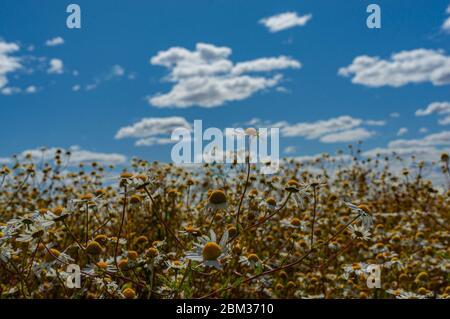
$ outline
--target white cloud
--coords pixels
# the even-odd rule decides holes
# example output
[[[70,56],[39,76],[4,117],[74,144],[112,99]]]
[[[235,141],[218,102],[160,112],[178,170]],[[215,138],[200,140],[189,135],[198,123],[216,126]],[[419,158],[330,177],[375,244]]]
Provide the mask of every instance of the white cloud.
[[[408,129],[404,127],[403,127],[399,129],[397,133],[397,136],[402,136],[408,133]]]
[[[168,93],[160,93],[148,98],[149,103],[157,107],[171,107],[184,108],[196,105],[209,108],[220,106],[227,102],[242,100],[248,98],[257,92],[274,87],[282,81],[282,75],[278,74],[269,76],[251,75],[245,73],[268,72],[290,68],[297,69],[301,67],[300,62],[285,56],[264,58],[234,64],[229,58],[233,50],[227,47],[219,47],[209,44],[197,43],[195,51],[190,51],[181,47],[173,47],[159,53],[150,59],[150,64],[167,67],[170,72],[165,80],[175,83]]]
[[[434,102],[430,104],[424,109],[418,109],[415,113],[416,116],[425,116],[430,115],[434,113],[441,114],[446,114],[450,113],[450,102]]]
[[[446,32],[449,32],[450,34],[450,17],[448,17],[444,22],[442,26],[442,30]],[[449,14],[450,14],[450,4],[447,8],[446,13]]]
[[[381,148],[379,147],[365,152],[361,155],[368,157],[373,157],[377,155],[385,156],[389,156],[394,153],[404,159],[407,159],[412,156],[416,157],[417,160],[432,161],[438,161],[441,153],[449,151],[450,139],[450,131],[443,131],[438,133],[427,135],[419,139],[400,139],[389,142],[387,148]]]
[[[416,116],[427,116],[435,113],[440,115],[449,114],[450,114],[450,102],[434,102],[430,104],[424,109],[418,109],[415,113]],[[439,124],[442,125],[446,125],[450,124],[450,115],[447,115],[447,116],[439,120]]]
[[[387,86],[398,87],[413,83],[417,83],[430,82],[434,85],[441,85],[450,84],[450,57],[446,55],[442,50],[419,49],[408,51],[403,51],[392,55],[390,59],[384,60],[377,57],[373,57],[365,55],[356,57],[350,66],[339,69],[338,74],[346,77],[353,76],[351,81],[356,84],[360,84],[371,87],[378,87]]]
[[[367,121],[349,116],[339,116],[339,117],[316,121],[317,122],[303,122],[291,124],[285,121],[273,123],[255,118],[245,123],[245,124],[259,127],[278,127],[282,136],[287,137],[303,137],[309,140],[317,139],[324,143],[338,143],[364,140],[373,136],[376,132],[370,131],[360,126],[365,125],[380,126],[384,125],[384,121],[365,120]]]
[[[80,90],[81,88],[82,87],[78,84],[77,84],[73,86],[72,87],[72,91],[76,92]]]
[[[81,149],[79,146],[72,146],[66,150],[62,148],[55,147],[49,148],[39,148],[27,150],[23,151],[19,156],[19,160],[25,158],[28,154],[37,159],[52,160],[58,150],[62,150],[63,154],[67,151],[71,151],[69,166],[75,166],[80,163],[95,162],[101,163],[107,165],[116,165],[125,163],[127,159],[125,155],[114,153],[105,153],[89,151]]]
[[[37,90],[36,86],[32,85],[31,85],[27,87],[25,91],[27,92],[25,93],[32,94],[37,92]]]
[[[192,128],[185,118],[174,116],[175,117],[155,118],[145,118],[130,126],[124,127],[119,129],[115,136],[116,139],[133,138],[139,139],[135,143],[136,146],[147,146],[167,144],[172,143],[170,136],[175,129],[181,128],[185,128],[192,131]]]
[[[388,146],[391,148],[397,148],[420,147],[424,147],[444,145],[450,145],[450,131],[442,131],[442,132],[431,134],[424,137],[420,139],[414,139],[406,140],[402,139],[391,141]]]
[[[136,141],[135,145],[138,146],[148,146],[161,145],[170,144],[174,142],[169,138],[161,137],[149,137],[147,138],[143,138]]]
[[[19,46],[14,43],[8,43],[0,40],[0,89],[4,87],[8,84],[8,79],[6,75],[15,71],[22,68],[19,58],[10,55],[18,51],[19,51]]]
[[[304,137],[308,139],[316,139],[328,134],[352,129],[357,127],[361,125],[363,121],[361,119],[357,119],[350,116],[340,116],[340,117],[328,119],[329,120],[322,120],[315,122],[304,122],[285,126],[281,128],[281,133],[285,136],[292,137],[296,136],[300,136]]]
[[[296,148],[295,146],[289,146],[285,148],[284,151],[287,154],[291,154],[295,153],[297,149]]]
[[[100,76],[96,77],[92,83],[86,85],[85,88],[88,91],[96,89],[99,85],[105,82],[111,81],[115,79],[123,77],[126,73],[126,72],[125,68],[120,65],[116,64],[111,67],[108,71]],[[73,91],[78,91],[81,87],[76,90]]]
[[[64,42],[65,42],[63,38],[58,36],[58,37],[53,38],[46,41],[45,44],[47,46],[56,46],[64,44]]]
[[[384,126],[386,125],[386,121],[382,120],[366,120],[364,123],[369,126]]]
[[[273,33],[288,29],[293,27],[306,25],[311,19],[313,15],[309,14],[299,16],[296,12],[286,12],[283,13],[264,18],[259,21],[259,23],[263,24],[269,31]]]
[[[279,56],[281,57],[263,58],[257,59],[250,61],[238,63],[233,67],[232,72],[234,74],[241,74],[249,72],[267,72],[278,69],[280,70],[282,69],[293,68],[297,69],[301,67],[301,63],[288,57],[284,56]]]
[[[392,114],[391,112],[389,116],[392,118],[399,118],[400,117],[400,113],[396,112],[393,112]]]
[[[0,164],[3,165],[12,163],[12,160],[9,158],[4,158],[0,157]]]
[[[420,133],[427,133],[428,131],[429,130],[425,127],[421,127],[419,130]]]
[[[366,157],[374,157],[378,155],[383,156],[389,156],[394,153],[404,159],[413,156],[418,160],[430,161],[438,161],[442,152],[448,152],[449,148],[439,148],[433,147],[415,146],[417,147],[395,148],[390,147],[386,148],[375,148],[365,152],[364,151],[362,155]]]
[[[59,59],[51,59],[49,63],[50,65],[50,66],[47,71],[50,74],[62,74],[63,72],[63,61]]]
[[[335,143],[350,142],[364,140],[369,138],[373,136],[375,133],[367,130],[364,128],[356,128],[358,129],[347,130],[340,132],[335,133],[326,135],[320,138],[320,141],[324,143]]]
[[[439,124],[442,125],[449,125],[450,123],[450,116],[447,116],[439,120]]]
[[[20,93],[22,90],[20,88],[16,87],[4,87],[1,91],[0,90],[1,94],[9,96],[10,95],[12,95]]]

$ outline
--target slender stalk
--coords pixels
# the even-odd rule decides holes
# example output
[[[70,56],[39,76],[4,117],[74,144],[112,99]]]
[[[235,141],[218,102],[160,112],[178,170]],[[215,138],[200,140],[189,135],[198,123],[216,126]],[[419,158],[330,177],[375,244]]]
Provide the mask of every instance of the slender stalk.
[[[184,244],[182,243],[171,229],[167,223],[163,220],[163,218],[156,209],[152,210],[154,211],[156,215],[159,220],[163,225],[167,232],[174,238],[178,245],[182,248],[184,248]],[[153,207],[155,207],[155,203],[153,198],[152,196],[146,187],[143,187],[144,190],[149,197],[152,203]]]
[[[244,189],[240,198],[240,200],[238,208],[236,215],[236,228],[238,231],[239,227],[238,227],[240,224],[240,216],[242,204],[248,187],[250,174],[250,170],[251,166],[249,161],[248,159],[247,166],[247,172],[246,179],[244,187]]]
[[[85,243],[87,246],[89,238],[88,234],[89,230],[89,204],[87,200],[86,203],[86,213],[85,230]]]
[[[120,238],[124,223],[126,213],[127,199],[127,186],[128,185],[124,184],[124,198],[123,207],[120,225],[119,231],[117,236],[115,248],[114,253],[114,260],[117,271],[119,271],[118,263],[117,260],[118,250]]]
[[[313,247],[314,241],[314,229],[316,216],[317,202],[317,195],[316,188],[314,185],[313,190],[314,203],[313,206],[313,219],[312,221],[311,232],[310,247]]]
[[[361,216],[358,215],[339,230],[337,233],[321,244],[316,244],[316,246],[311,247],[309,251],[306,252],[303,256],[292,262],[288,264],[280,266],[280,267],[268,270],[259,274],[248,278],[242,282],[243,285],[251,281],[264,276],[286,269],[290,268],[299,264],[305,259],[309,256],[321,246],[327,245],[330,242],[335,238],[347,228],[355,221]],[[226,291],[235,288],[232,286],[230,287],[217,289],[199,299],[203,299],[211,297],[220,292]]]

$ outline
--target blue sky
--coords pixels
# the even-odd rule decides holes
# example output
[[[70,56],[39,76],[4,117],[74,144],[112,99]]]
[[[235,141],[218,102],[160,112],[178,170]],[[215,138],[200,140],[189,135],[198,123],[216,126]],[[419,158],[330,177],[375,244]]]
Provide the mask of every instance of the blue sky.
[[[70,2],[61,1],[3,0],[0,6],[0,116],[0,159],[42,146],[67,148],[76,145],[82,150],[106,154],[112,153],[169,161],[171,145],[136,146],[137,138],[164,138],[163,134],[137,132],[133,125],[145,119],[182,118],[192,124],[194,119],[202,119],[205,127],[226,128],[258,118],[254,123],[276,124],[285,129],[280,141],[282,150],[288,150],[289,156],[301,156],[327,152],[333,153],[361,137],[366,151],[402,149],[407,154],[418,152],[433,154],[447,149],[450,144],[445,113],[450,113],[450,33],[444,27],[450,2],[446,0],[335,1],[252,1],[217,0],[213,1],[72,1],[81,6],[81,29],[67,29],[66,24],[66,7]],[[174,76],[172,67],[149,61],[160,53],[179,46],[193,52],[199,42],[228,50],[220,60],[235,65],[240,62],[285,57],[286,67],[267,66],[265,71],[252,70],[243,75],[230,73],[201,77],[206,85],[231,78],[234,87],[208,105],[202,98],[186,97],[192,104],[179,108],[180,98],[169,98],[158,104],[154,98],[171,92],[176,85],[185,86],[191,80]],[[272,33],[260,20],[287,12],[296,13],[298,17],[310,14],[311,18],[306,23]],[[372,2],[381,6],[382,29],[368,29],[366,8]],[[254,88],[246,97],[230,98],[240,92],[239,80],[261,81],[262,88]],[[358,67],[354,59],[361,56],[371,57],[371,73],[353,72],[349,66]],[[391,55],[404,51],[411,60],[402,66],[397,65]],[[2,75],[2,63],[12,63],[12,58],[21,66]],[[120,129],[127,127],[135,131],[120,139],[116,138]],[[46,46],[46,41],[60,37],[64,44]],[[186,60],[194,71],[202,62]],[[2,61],[1,43],[10,48],[4,52]],[[51,72],[52,58],[63,64],[56,64]],[[337,72],[342,68],[347,68],[347,74]],[[339,128],[343,120],[348,126]],[[372,121],[383,121],[374,126]]]

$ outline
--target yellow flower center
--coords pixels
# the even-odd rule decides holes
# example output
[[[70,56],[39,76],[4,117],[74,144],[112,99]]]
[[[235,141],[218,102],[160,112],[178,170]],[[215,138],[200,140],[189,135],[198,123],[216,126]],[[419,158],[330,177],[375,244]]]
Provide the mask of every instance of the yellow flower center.
[[[132,260],[136,260],[138,257],[138,253],[135,251],[128,251],[128,257]]]
[[[286,190],[289,192],[294,192],[292,193],[299,192],[300,185],[296,180],[292,179],[288,181],[286,185]]]
[[[227,198],[225,192],[222,190],[216,190],[212,191],[209,197],[209,202],[212,204],[223,204],[227,202]]]
[[[248,258],[249,261],[253,262],[257,262],[259,259],[257,255],[255,254],[249,254],[247,258]]]
[[[215,260],[221,255],[221,248],[217,243],[213,242],[209,242],[207,243],[206,243],[203,249],[202,254],[203,258],[208,261]]]
[[[135,291],[131,288],[127,288],[123,291],[123,296],[124,294],[125,298],[130,299],[134,299],[136,295]]]
[[[266,203],[271,206],[276,206],[276,200],[272,197],[270,197],[266,199]]]
[[[86,252],[89,254],[96,255],[100,254],[102,251],[102,247],[99,243],[95,241],[90,241],[92,242],[89,242],[86,248]]]
[[[127,267],[128,263],[128,259],[126,258],[122,259],[118,262],[118,265],[119,269],[123,269]]]
[[[108,265],[106,262],[102,261],[101,261],[96,264],[99,268],[103,269],[107,269]]]
[[[120,177],[124,179],[127,179],[133,177],[133,174],[129,172],[124,172],[120,174]]]
[[[132,197],[131,195],[130,202],[132,204],[137,204],[141,202],[142,200],[142,198],[138,195],[133,195]]]
[[[146,252],[147,256],[150,257],[156,257],[158,254],[158,249],[157,249],[153,247],[149,248]]]
[[[352,268],[355,270],[357,270],[361,269],[361,268],[360,264],[352,264]]]
[[[359,205],[358,204],[358,208],[359,208],[365,212],[366,213],[370,213],[370,210],[368,206],[363,204]]]
[[[94,196],[92,194],[88,193],[88,194],[81,195],[80,198],[82,200],[91,200]]]
[[[299,226],[301,223],[299,219],[297,218],[293,218],[291,221],[291,225],[294,226]]]

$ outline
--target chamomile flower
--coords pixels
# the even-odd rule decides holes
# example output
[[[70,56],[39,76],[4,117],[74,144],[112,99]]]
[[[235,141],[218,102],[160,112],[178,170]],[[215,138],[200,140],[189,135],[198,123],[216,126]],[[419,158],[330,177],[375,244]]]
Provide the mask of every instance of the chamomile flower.
[[[218,269],[223,269],[220,262],[227,256],[229,251],[229,247],[227,243],[228,239],[228,231],[225,231],[219,243],[216,242],[217,240],[215,232],[212,229],[210,232],[210,237],[204,235],[199,238],[199,243],[194,243],[194,250],[186,253],[186,258],[191,260],[200,262],[206,267],[214,267]]]
[[[290,219],[284,219],[280,221],[280,224],[284,227],[297,229],[301,230],[305,230],[306,228],[305,222],[300,220],[299,218],[294,217]]]
[[[309,189],[309,186],[303,186],[297,181],[293,179],[290,179],[286,184],[284,189],[292,195],[298,206],[300,209],[304,209],[306,206],[306,202],[305,200],[310,198],[310,194],[306,191]]]
[[[256,267],[261,265],[261,262],[257,254],[251,253],[244,256],[240,256],[239,261],[240,264],[243,265],[248,266],[252,268]]]
[[[362,224],[362,225],[366,230],[370,230],[373,226],[373,217],[370,212],[369,208],[365,205],[361,205],[357,206],[349,202],[344,202],[347,206],[348,207],[361,218]]]
[[[169,260],[165,262],[165,263],[168,268],[166,269],[170,270],[168,269],[180,270],[185,269],[187,265],[185,261],[183,260]]]
[[[351,234],[351,237],[354,239],[358,239],[366,241],[370,240],[371,236],[369,231],[365,228],[363,226],[351,225],[348,228]]]
[[[225,192],[221,189],[217,189],[209,192],[207,208],[213,209],[211,210],[214,211],[221,209],[226,209],[227,207],[227,196]]]

